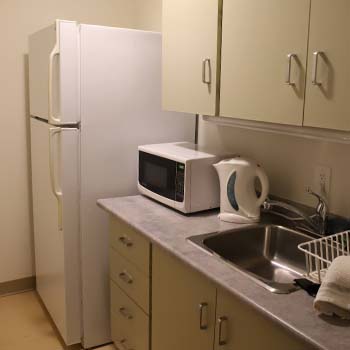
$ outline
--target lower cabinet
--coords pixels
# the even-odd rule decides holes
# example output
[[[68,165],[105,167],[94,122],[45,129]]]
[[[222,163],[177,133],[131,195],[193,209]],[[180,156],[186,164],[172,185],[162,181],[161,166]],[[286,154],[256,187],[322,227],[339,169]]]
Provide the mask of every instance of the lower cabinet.
[[[149,350],[149,316],[140,308],[111,280],[111,328],[112,338],[116,345],[121,350]]]
[[[211,282],[204,276],[176,258],[160,248],[153,247],[152,282],[152,350],[268,350],[308,350],[313,348],[292,335],[281,327],[254,310],[251,306],[238,300],[235,296]]]
[[[110,276],[111,298],[111,337],[118,350],[150,350],[150,286],[151,244],[144,236],[125,223],[112,216],[110,227]]]
[[[286,330],[228,292],[165,250],[149,242],[144,236],[116,218],[112,218],[111,223],[110,265],[111,271],[111,316],[112,338],[118,350],[287,350],[308,350],[313,348],[292,335]]]
[[[230,293],[219,287],[217,294],[215,343],[214,350],[232,350],[234,349],[241,350],[308,350],[315,349],[293,336],[279,325],[269,320],[264,316],[256,311],[250,306],[240,301]]]
[[[215,318],[216,288],[215,284],[189,267],[173,256],[158,247],[153,246],[152,279],[152,350],[212,350],[214,341]]]

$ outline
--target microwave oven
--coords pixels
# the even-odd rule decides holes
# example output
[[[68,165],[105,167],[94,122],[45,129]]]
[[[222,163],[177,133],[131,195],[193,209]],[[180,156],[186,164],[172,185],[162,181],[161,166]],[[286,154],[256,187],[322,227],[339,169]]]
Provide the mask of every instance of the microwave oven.
[[[225,158],[225,156],[204,149],[195,144],[187,142],[179,142],[175,143],[167,143],[138,146],[139,159],[138,188],[140,193],[184,213],[191,213],[219,207],[220,201],[220,195],[219,180],[213,165],[214,164]]]

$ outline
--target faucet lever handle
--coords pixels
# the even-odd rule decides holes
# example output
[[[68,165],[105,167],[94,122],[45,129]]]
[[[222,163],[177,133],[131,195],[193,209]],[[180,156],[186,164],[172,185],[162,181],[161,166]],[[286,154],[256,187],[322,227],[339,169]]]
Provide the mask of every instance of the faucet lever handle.
[[[310,187],[307,187],[306,190],[308,194],[312,195],[318,199],[318,203],[316,207],[316,213],[324,218],[327,214],[327,209],[328,211],[327,205],[327,201],[325,197],[313,191],[312,190]]]

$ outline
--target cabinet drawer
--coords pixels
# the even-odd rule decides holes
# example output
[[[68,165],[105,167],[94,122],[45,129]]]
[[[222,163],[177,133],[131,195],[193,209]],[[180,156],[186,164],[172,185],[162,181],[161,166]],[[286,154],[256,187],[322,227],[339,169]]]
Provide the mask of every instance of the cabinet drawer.
[[[111,280],[111,318],[112,340],[123,349],[127,350],[131,349],[136,350],[149,350],[149,319],[147,315]]]
[[[138,269],[135,265],[130,262],[123,257],[115,250],[111,248],[110,253],[110,267],[111,279],[132,299],[148,314],[149,312],[149,277]]]
[[[113,216],[111,219],[110,234],[110,242],[112,247],[120,254],[128,260],[133,263],[141,270],[149,276],[149,266],[150,246],[150,242],[144,237],[133,229],[128,225],[122,222]]]

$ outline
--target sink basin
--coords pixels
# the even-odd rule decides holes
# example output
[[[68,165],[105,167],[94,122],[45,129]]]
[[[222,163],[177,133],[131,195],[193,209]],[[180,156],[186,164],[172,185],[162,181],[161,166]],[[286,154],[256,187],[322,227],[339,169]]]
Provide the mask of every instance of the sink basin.
[[[282,226],[274,225],[261,224],[259,225],[254,225],[219,233],[215,233],[190,237],[189,240],[210,253],[218,256],[253,279],[259,284],[272,292],[277,293],[284,294],[292,292],[299,288],[294,284],[294,278],[300,278],[305,272],[305,257],[297,248],[298,244],[308,241],[312,238],[304,234]]]

